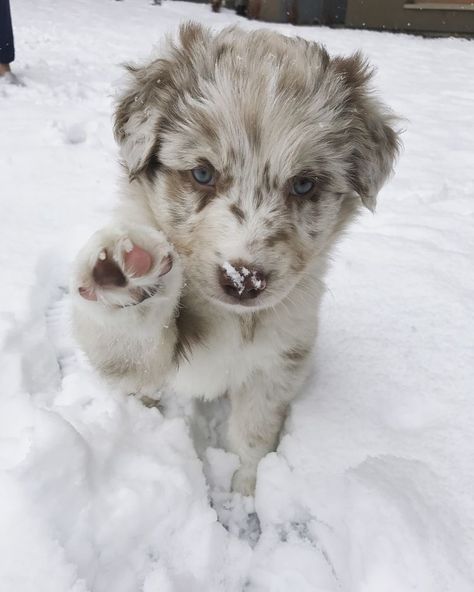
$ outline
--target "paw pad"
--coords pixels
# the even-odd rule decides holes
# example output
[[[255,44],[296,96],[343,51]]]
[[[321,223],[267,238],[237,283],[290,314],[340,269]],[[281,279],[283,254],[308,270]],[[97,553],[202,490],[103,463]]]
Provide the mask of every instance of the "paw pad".
[[[163,285],[159,278],[168,273],[173,267],[173,257],[170,251],[170,246],[161,238],[148,238],[146,233],[140,238],[151,247],[146,249],[138,245],[126,235],[100,237],[94,246],[92,258],[89,256],[85,262],[85,272],[80,279],[78,289],[79,295],[86,300],[95,301],[121,307],[139,303],[157,293]]]
[[[124,287],[129,282],[116,262],[108,256],[107,251],[103,250],[100,254],[98,259],[93,269],[92,273],[94,281],[101,287]]]
[[[137,245],[133,245],[129,239],[126,241],[130,244],[124,244],[126,252],[124,256],[124,261],[127,272],[136,277],[140,277],[146,274],[151,269],[153,262],[151,255],[146,251]]]

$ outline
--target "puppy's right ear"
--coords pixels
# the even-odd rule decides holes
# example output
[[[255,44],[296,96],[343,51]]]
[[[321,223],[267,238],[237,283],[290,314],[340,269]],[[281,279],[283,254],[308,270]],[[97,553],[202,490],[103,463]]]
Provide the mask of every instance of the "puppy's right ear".
[[[180,94],[193,88],[195,84],[195,60],[206,55],[206,47],[211,36],[208,30],[194,22],[181,25],[176,43],[168,38],[164,48],[164,58],[157,59],[142,67],[128,66],[130,82],[124,94],[119,98],[115,113],[114,133],[131,180],[145,172],[151,175],[158,165],[159,135],[160,120],[172,117],[174,108]]]
[[[181,25],[177,41],[168,39],[164,48],[164,58],[157,59],[142,67],[128,66],[130,82],[124,94],[119,98],[115,113],[114,133],[131,179],[135,178],[143,172],[151,174],[158,165],[159,135],[160,121],[164,119],[171,120],[174,116],[174,110],[179,97],[185,92],[194,92],[196,84],[196,62],[206,63],[208,54],[207,48],[211,37],[210,31],[194,22]]]
[[[132,66],[126,66],[131,79],[125,92],[119,99],[115,110],[114,135],[120,147],[123,160],[131,180],[144,172],[150,173],[158,165],[157,154],[159,146],[159,122],[162,115],[163,106],[166,102],[169,92],[168,88],[170,65],[167,60],[156,60],[150,64],[140,68]]]

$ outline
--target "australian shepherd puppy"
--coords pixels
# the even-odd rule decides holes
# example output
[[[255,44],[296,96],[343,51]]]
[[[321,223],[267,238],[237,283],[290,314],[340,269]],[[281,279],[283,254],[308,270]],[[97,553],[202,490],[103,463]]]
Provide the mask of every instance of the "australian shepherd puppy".
[[[254,491],[258,463],[265,454],[274,449],[288,408],[306,378],[317,331],[318,311],[330,250],[362,205],[373,210],[377,194],[391,172],[399,144],[393,117],[368,87],[372,72],[361,55],[331,58],[322,45],[264,30],[248,31],[233,27],[216,34],[193,23],[181,27],[177,41],[168,41],[159,56],[141,67],[129,66],[129,87],[119,99],[115,115],[115,132],[126,172],[114,220],[90,239],[77,257],[73,279],[74,323],[77,338],[95,367],[125,392],[150,397],[161,388],[209,400],[226,394],[232,402],[228,428],[228,448],[240,456],[241,466],[234,476],[233,488],[247,495]]]

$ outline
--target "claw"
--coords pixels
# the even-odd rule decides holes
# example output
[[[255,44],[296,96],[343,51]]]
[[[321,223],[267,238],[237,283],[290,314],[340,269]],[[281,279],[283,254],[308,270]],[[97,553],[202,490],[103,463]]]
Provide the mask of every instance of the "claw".
[[[129,238],[125,238],[123,242],[123,246],[125,250],[127,253],[131,253],[134,248],[134,246],[132,242]]]

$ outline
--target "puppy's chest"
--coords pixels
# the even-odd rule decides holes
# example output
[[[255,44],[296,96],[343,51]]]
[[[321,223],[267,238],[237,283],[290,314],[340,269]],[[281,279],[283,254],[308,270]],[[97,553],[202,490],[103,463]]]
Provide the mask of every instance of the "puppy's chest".
[[[183,346],[185,355],[181,357],[177,373],[173,378],[171,386],[178,392],[185,396],[195,396],[211,399],[219,396],[230,390],[238,388],[255,369],[268,370],[278,361],[280,342],[278,333],[269,321],[255,315],[207,317],[201,313],[199,325],[203,334],[186,337],[186,327],[181,326],[180,337],[187,341]],[[182,319],[183,325],[186,319]]]

